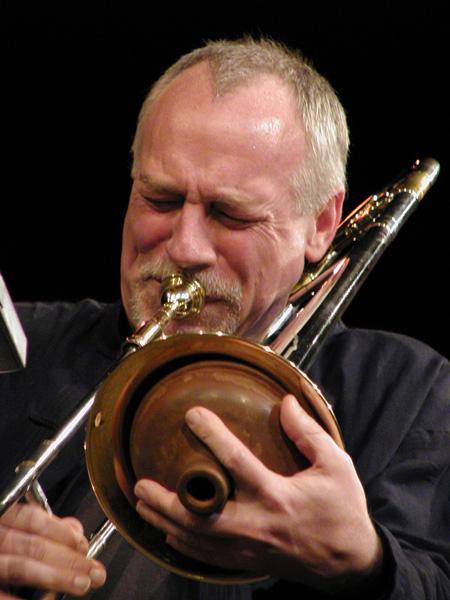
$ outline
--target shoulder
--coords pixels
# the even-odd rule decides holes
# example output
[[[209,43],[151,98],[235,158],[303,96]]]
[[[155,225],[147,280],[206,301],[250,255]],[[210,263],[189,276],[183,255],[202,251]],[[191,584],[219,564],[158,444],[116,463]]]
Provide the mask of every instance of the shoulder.
[[[385,455],[385,464],[400,447],[407,448],[412,444],[416,447],[431,444],[430,440],[441,439],[444,431],[450,427],[450,364],[445,358],[425,344],[408,336],[381,331],[361,329],[351,329],[339,324],[323,344],[309,374],[324,392],[326,398],[332,405],[342,429],[349,452],[363,461],[371,462],[376,454],[378,464],[382,464],[381,456]]]
[[[122,341],[119,326],[121,305],[100,303],[93,300],[85,300],[75,303],[29,303],[15,305],[28,341],[26,369],[1,376],[0,393],[2,399],[0,414],[11,421],[17,415],[29,415],[30,421],[53,428],[64,420],[73,408],[96,384],[119,356]]]
[[[427,389],[441,373],[450,373],[450,365],[449,361],[423,342],[404,335],[383,331],[358,328],[348,328],[340,323],[327,338],[318,353],[317,358],[311,370],[311,375],[326,383],[331,378],[334,386],[348,384],[352,381],[367,382],[377,382],[380,388],[394,385],[401,386],[414,387],[426,394]]]
[[[20,303],[16,305],[18,314],[28,340],[29,348],[29,359],[42,358],[42,353],[51,348],[55,351],[58,347],[76,343],[83,339],[90,340],[94,345],[103,344],[106,351],[114,352],[119,338],[118,327],[120,308],[120,303],[109,304],[96,301],[92,299],[87,299],[73,303],[65,302],[39,303]]]
[[[449,364],[447,360],[425,343],[405,335],[386,331],[357,328],[349,328],[341,323],[331,332],[318,355],[320,361],[330,359],[331,355],[338,353],[339,359],[350,366],[366,362],[370,363],[375,367],[381,368],[387,365],[395,366],[399,368],[413,364],[432,365]]]
[[[77,321],[81,324],[97,321],[102,318],[117,305],[111,304],[101,303],[92,299],[85,299],[80,301],[72,303],[68,302],[51,302],[17,303],[15,306],[24,329],[31,331],[50,331],[60,329],[64,329],[67,325],[71,325]]]

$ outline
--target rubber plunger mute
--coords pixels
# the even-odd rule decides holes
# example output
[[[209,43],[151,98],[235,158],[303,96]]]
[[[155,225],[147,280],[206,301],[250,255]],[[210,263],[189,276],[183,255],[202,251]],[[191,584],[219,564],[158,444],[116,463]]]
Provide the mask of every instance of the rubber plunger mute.
[[[231,490],[232,486],[230,481],[224,470],[209,461],[205,460],[189,467],[183,472],[177,484],[177,493],[180,500],[187,509],[197,514],[208,515],[221,510],[231,495]]]

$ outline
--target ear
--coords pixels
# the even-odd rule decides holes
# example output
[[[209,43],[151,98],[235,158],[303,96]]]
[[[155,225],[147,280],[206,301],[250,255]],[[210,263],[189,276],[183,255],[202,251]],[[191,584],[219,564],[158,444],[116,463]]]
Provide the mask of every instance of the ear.
[[[307,237],[307,241],[305,249],[305,253],[306,259],[310,262],[316,262],[321,259],[330,245],[334,237],[337,228],[341,220],[342,212],[342,207],[345,196],[344,190],[341,190],[330,198],[324,208],[315,216],[310,233]]]

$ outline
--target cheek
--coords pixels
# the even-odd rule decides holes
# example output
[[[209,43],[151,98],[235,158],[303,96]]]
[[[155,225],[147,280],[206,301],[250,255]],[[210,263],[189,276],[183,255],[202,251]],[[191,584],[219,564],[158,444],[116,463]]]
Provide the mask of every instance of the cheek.
[[[229,272],[231,277],[239,281],[242,290],[241,311],[241,318],[246,319],[252,314],[264,312],[268,302],[272,302],[272,284],[277,274],[278,264],[274,262],[274,245],[271,239],[246,230],[239,232],[235,232],[232,236],[228,235],[226,241],[221,246],[219,253],[226,265],[225,269]],[[222,274],[226,271],[222,269]],[[269,296],[267,292],[269,287]]]
[[[288,236],[283,237],[275,236],[266,236],[258,242],[247,254],[249,264],[252,264],[252,268],[249,272],[257,294],[265,296],[265,302],[272,302],[285,297],[301,276],[304,264],[304,245],[302,241],[301,231],[299,237],[292,243]]]
[[[129,256],[136,256],[140,254],[144,254],[150,251],[166,240],[170,234],[170,227],[169,220],[166,215],[159,215],[151,214],[146,211],[130,210],[125,220],[123,239],[123,246]]]
[[[257,253],[254,245],[249,238],[244,232],[238,232],[228,232],[224,235],[217,236],[216,241],[216,250],[219,257],[225,264],[227,269],[231,270],[234,275],[239,278],[241,285],[246,285],[248,281],[253,279],[254,268],[257,258]]]

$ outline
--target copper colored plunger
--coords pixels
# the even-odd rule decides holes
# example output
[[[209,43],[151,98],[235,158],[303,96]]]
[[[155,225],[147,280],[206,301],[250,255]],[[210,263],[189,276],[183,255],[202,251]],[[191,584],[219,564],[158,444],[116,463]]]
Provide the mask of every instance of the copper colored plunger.
[[[172,491],[176,491],[182,503],[190,510],[199,514],[210,514],[220,510],[233,494],[233,480],[211,452],[189,429],[185,422],[186,412],[193,406],[205,406],[220,417],[226,425],[269,469],[287,476],[305,468],[308,464],[281,429],[279,414],[281,400],[287,392],[295,393],[299,401],[331,434],[340,443],[339,432],[325,402],[311,383],[280,357],[237,338],[209,335],[179,335],[153,344],[152,356],[158,364],[142,376],[126,388],[116,404],[113,417],[114,466],[118,483],[133,507],[137,501],[132,490],[137,480],[147,478],[157,481]],[[162,358],[158,354],[158,345],[168,355]],[[311,403],[311,394],[317,406]]]
[[[192,406],[204,406],[211,409],[226,423],[228,428],[270,468],[287,476],[306,466],[303,458],[296,455],[286,442],[280,443],[281,433],[279,423],[279,400],[283,395],[283,389],[266,375],[249,366],[225,360],[210,360],[187,365],[166,376],[145,394],[135,415],[131,429],[129,451],[135,477],[157,480],[178,493],[180,499],[189,510],[202,514],[210,514],[221,509],[231,494],[232,484],[229,476],[204,444],[198,440],[184,423],[184,415]]]

